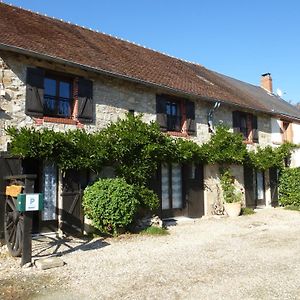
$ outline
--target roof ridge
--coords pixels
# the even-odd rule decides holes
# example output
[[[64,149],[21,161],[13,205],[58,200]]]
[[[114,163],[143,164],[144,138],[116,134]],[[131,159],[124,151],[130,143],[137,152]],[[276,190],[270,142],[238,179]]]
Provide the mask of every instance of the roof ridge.
[[[35,11],[19,6],[17,6],[13,4],[5,2],[2,0],[0,0],[0,4],[8,5],[8,6],[20,9],[31,13],[39,16],[48,18],[54,20],[86,30],[96,33],[105,35],[118,40],[143,48],[174,59],[187,63],[200,66],[201,67],[205,67],[198,62],[194,62],[177,57],[172,55],[140,44],[133,41],[130,41],[126,39],[101,31],[75,23],[56,17],[50,16],[46,14]]]

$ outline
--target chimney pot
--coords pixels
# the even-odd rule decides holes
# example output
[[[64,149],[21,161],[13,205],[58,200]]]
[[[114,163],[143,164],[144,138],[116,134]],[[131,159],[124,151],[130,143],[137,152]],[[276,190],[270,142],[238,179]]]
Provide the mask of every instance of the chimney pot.
[[[268,91],[269,93],[273,93],[272,80],[271,74],[269,73],[265,73],[261,75],[261,88],[262,88]]]

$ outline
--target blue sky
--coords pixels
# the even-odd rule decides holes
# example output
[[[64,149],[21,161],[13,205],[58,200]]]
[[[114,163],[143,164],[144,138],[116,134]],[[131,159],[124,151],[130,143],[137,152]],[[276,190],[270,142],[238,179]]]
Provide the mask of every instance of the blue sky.
[[[237,0],[211,0],[207,1],[195,0],[92,0],[81,1],[77,0],[53,0],[49,1],[27,0],[9,0],[9,3],[42,13],[123,38],[180,58],[199,63],[208,68],[247,82],[258,85],[262,73],[271,72],[273,79],[273,88],[275,92],[278,87],[283,91],[283,98],[294,103],[300,102],[300,7],[300,0],[251,0],[247,1]]]

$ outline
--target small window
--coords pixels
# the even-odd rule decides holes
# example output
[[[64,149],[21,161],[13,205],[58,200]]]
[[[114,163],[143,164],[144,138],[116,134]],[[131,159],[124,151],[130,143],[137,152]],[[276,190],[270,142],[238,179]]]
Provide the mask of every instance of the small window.
[[[167,101],[166,104],[167,124],[167,130],[170,131],[180,131],[182,126],[181,125],[182,120],[181,113],[180,104],[179,102],[171,101]]]
[[[233,114],[233,128],[234,132],[242,134],[245,141],[252,142],[258,142],[258,137],[257,120],[257,116],[254,115],[250,113],[247,113],[239,111],[234,111]]]
[[[43,104],[44,110],[44,115],[51,116],[69,118],[72,116],[73,103],[72,86],[72,81],[67,79],[51,76],[46,76],[44,79],[44,100]]]

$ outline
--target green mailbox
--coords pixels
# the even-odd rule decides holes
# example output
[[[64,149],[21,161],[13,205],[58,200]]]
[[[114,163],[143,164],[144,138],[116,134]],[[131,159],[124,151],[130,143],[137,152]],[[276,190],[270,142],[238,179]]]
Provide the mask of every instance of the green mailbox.
[[[28,211],[39,211],[43,210],[44,205],[43,200],[43,194],[41,193],[30,193],[26,194],[20,194],[17,196],[17,200],[16,207],[17,211],[23,212]]]

